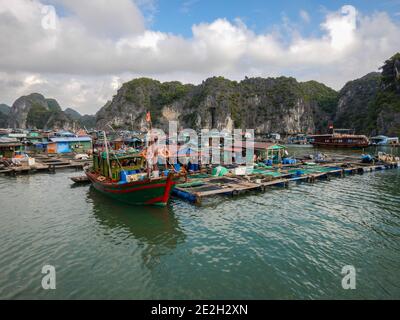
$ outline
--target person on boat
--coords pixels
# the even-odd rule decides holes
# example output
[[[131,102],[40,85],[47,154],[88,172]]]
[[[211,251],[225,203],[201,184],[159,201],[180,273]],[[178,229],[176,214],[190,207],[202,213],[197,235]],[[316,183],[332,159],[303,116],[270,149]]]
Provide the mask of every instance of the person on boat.
[[[159,154],[159,150],[157,142],[157,139],[153,140],[155,141],[150,141],[148,146],[146,150],[146,160],[148,164],[147,168],[147,172],[150,177],[151,171],[158,171],[158,167],[157,163]]]
[[[253,162],[255,163],[262,162],[263,159],[262,159],[261,155],[257,155],[256,152],[253,156]]]

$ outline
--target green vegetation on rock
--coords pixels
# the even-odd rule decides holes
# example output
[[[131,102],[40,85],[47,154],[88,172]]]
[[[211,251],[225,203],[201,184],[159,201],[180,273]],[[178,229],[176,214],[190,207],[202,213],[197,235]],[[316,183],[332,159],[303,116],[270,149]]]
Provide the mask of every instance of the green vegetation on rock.
[[[337,92],[323,85],[313,82],[303,84],[298,82],[293,78],[282,77],[276,78],[247,78],[240,82],[230,80],[223,77],[213,77],[204,81],[199,85],[186,85],[179,82],[170,82],[162,83],[158,81],[146,78],[135,79],[124,84],[112,101],[102,108],[97,114],[97,123],[99,127],[107,127],[110,123],[114,128],[119,127],[129,129],[133,126],[138,130],[145,124],[144,120],[146,112],[150,110],[154,126],[163,127],[167,122],[166,113],[169,121],[173,116],[179,122],[181,127],[198,129],[203,128],[214,128],[221,129],[232,124],[234,128],[253,128],[261,133],[270,130],[292,133],[305,131],[311,133],[314,129],[314,109],[320,108],[329,111],[329,115],[322,114],[321,118],[329,116],[337,98]],[[131,114],[136,123],[129,121]]]
[[[32,105],[28,113],[26,121],[28,127],[36,128],[41,129],[45,128],[46,124],[50,117],[52,113],[51,111],[45,108],[45,107],[38,103],[32,103]]]
[[[376,95],[376,99],[370,103],[369,109],[370,121],[370,128],[373,133],[381,134],[382,133],[396,136],[400,136],[400,53],[397,53],[386,61],[382,67],[381,85]]]
[[[10,112],[10,108],[8,105],[4,104],[0,104],[0,128],[4,128],[8,127],[9,117]]]
[[[4,104],[0,104],[0,113],[5,115],[9,115],[9,114],[11,110],[11,109],[8,105]]]
[[[396,53],[393,57],[384,62],[381,73],[373,72],[361,78],[349,82],[338,92],[317,81],[299,82],[293,77],[263,78],[246,78],[239,82],[220,77],[212,77],[197,85],[185,84],[175,81],[163,83],[149,78],[134,79],[124,84],[107,104],[97,112],[96,116],[82,115],[72,109],[68,109],[63,112],[56,100],[44,98],[41,94],[34,93],[17,99],[11,110],[6,106],[0,105],[0,126],[48,128],[67,126],[107,129],[111,126],[115,129],[142,129],[148,126],[145,119],[147,111],[151,112],[153,126],[165,130],[169,120],[178,121],[180,128],[207,129],[215,128],[220,130],[226,128],[254,129],[258,133],[278,132],[284,134],[326,132],[330,121],[334,122],[335,127],[350,128],[367,135],[383,134],[392,135],[400,135],[400,53]]]

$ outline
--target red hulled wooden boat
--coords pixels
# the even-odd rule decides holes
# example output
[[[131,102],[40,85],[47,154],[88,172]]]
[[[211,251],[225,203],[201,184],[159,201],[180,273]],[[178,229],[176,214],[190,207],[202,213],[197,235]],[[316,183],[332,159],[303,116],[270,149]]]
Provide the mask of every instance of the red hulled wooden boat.
[[[168,202],[173,188],[177,180],[175,175],[171,173],[166,177],[161,177],[157,179],[145,179],[141,181],[129,182],[121,184],[120,182],[115,182],[109,179],[104,179],[104,176],[98,173],[91,171],[87,171],[86,174],[95,189],[108,196],[122,202],[137,205],[154,205],[165,206]]]
[[[177,182],[183,179],[185,173],[177,173],[173,170],[167,170],[150,173],[146,172],[147,166],[146,160],[144,155],[136,152],[123,152],[119,153],[115,151],[110,152],[106,146],[105,151],[99,150],[93,151],[93,166],[85,171],[86,175],[96,190],[114,199],[127,203],[137,205],[154,205],[165,206],[169,201],[172,190]]]

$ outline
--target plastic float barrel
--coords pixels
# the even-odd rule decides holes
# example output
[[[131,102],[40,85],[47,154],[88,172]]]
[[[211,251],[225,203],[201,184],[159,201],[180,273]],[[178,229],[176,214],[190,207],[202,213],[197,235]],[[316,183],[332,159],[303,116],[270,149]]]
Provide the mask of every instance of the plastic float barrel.
[[[303,175],[304,173],[305,172],[301,170],[297,170],[296,172],[296,176],[298,176],[298,177]]]
[[[184,200],[194,203],[196,202],[196,196],[194,196],[194,195],[177,189],[173,189],[172,193],[173,195],[178,197]]]
[[[263,162],[268,166],[272,166],[273,165],[273,161],[270,159],[266,160]]]
[[[369,154],[365,155],[363,155],[362,158],[362,163],[371,163],[373,161],[373,157]]]
[[[298,160],[289,158],[285,158],[282,160],[282,164],[289,165],[293,165],[297,163],[297,161]]]
[[[120,176],[120,182],[127,182],[127,177],[128,173],[125,171],[121,171]]]
[[[197,164],[192,164],[192,162],[189,166],[189,171],[199,171],[199,165]]]

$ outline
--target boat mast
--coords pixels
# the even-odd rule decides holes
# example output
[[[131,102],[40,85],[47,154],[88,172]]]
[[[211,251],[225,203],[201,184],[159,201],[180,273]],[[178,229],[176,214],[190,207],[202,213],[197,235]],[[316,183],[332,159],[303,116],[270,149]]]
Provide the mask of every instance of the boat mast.
[[[146,122],[148,122],[150,129],[150,134],[149,131],[148,127],[147,129],[147,138],[149,139],[146,139],[146,150],[148,151],[150,146],[149,145],[150,142],[152,142],[152,123],[150,111],[147,111],[146,116]],[[146,159],[146,163],[148,175],[149,180],[150,179],[152,170],[152,166],[149,165],[148,159]],[[152,144],[151,148],[154,150],[154,146]]]
[[[106,156],[107,164],[108,168],[109,178],[112,178],[111,166],[110,164],[109,153],[107,140],[106,133],[107,132],[103,131],[104,136],[104,140],[106,152]]]

